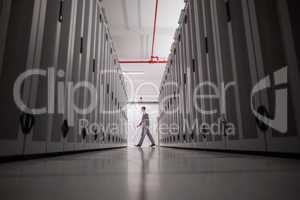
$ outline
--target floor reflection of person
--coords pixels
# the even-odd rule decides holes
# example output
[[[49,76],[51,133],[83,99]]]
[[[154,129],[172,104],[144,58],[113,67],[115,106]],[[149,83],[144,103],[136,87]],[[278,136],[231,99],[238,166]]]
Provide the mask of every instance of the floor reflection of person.
[[[142,127],[142,133],[141,138],[139,142],[136,146],[139,147],[141,147],[145,138],[146,134],[147,135],[151,142],[151,147],[154,147],[155,145],[155,143],[152,135],[151,135],[149,127],[150,127],[150,122],[148,113],[146,113],[146,107],[142,107],[141,110],[143,114],[142,119],[140,123],[137,127]]]
[[[141,164],[141,169],[140,174],[141,172],[140,182],[139,186],[140,186],[138,195],[139,195],[137,199],[141,200],[145,200],[150,199],[147,193],[147,183],[148,185],[147,173],[150,172],[150,161],[152,160],[155,150],[155,148],[151,148],[150,152],[148,152],[148,156],[145,156],[145,154],[143,148],[139,148],[138,150],[140,154],[141,158],[142,166]]]

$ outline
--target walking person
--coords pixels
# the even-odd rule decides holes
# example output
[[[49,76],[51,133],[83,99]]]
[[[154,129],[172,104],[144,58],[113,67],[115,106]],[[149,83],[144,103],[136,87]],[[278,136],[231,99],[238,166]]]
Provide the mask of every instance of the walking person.
[[[138,145],[135,146],[140,147],[141,147],[145,138],[146,134],[147,135],[151,142],[151,147],[154,147],[155,146],[155,142],[150,132],[149,125],[150,127],[150,122],[148,113],[146,113],[146,107],[142,107],[141,109],[142,113],[143,114],[142,119],[140,123],[137,127],[142,127],[142,133],[141,138],[138,144]]]

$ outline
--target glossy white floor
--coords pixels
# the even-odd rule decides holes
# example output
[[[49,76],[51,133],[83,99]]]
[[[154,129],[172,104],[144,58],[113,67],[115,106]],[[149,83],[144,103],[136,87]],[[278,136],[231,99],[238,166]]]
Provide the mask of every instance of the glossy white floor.
[[[108,200],[112,199],[117,200],[145,200],[194,200],[226,199],[230,200],[237,199],[251,199],[272,200],[283,199],[287,200],[300,198],[300,161],[296,160],[242,155],[203,152],[167,149],[134,148],[106,151],[38,160],[4,164],[0,164],[0,200],[55,200],[59,199],[82,200]]]

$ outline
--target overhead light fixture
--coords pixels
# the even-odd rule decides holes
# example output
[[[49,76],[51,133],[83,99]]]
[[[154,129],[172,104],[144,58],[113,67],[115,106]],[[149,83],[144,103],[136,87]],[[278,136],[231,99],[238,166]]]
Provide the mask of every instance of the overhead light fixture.
[[[123,71],[123,74],[126,75],[145,75],[145,73],[141,71]]]

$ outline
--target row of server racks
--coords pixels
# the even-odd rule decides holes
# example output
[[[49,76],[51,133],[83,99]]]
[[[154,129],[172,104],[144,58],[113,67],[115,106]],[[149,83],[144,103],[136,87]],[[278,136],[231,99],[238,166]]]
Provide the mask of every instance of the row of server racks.
[[[0,22],[1,26],[0,37],[0,120],[0,157],[26,155],[37,155],[51,153],[60,153],[122,147],[127,146],[127,114],[126,107],[128,99],[124,77],[121,70],[110,32],[104,8],[101,1],[95,0],[6,0],[0,2]]]
[[[213,150],[219,150],[280,153],[300,153],[300,136],[299,55],[300,51],[298,14],[296,1],[290,0],[185,0],[186,4],[181,14],[178,27],[161,85],[159,99],[160,104],[159,127],[161,145],[169,147],[190,148]]]

